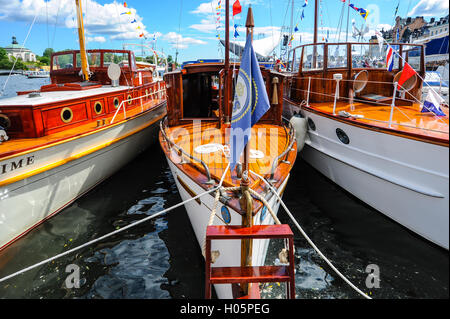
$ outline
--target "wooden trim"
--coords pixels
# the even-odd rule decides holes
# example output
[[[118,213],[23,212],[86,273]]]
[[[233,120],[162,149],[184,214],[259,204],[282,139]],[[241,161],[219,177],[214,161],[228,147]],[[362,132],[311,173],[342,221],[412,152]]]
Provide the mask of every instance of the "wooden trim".
[[[370,124],[358,122],[356,120],[343,118],[317,110],[311,107],[305,106],[301,107],[317,115],[326,117],[330,119],[354,126],[382,133],[396,136],[433,144],[449,148],[449,141],[447,140],[425,136],[408,132],[402,132],[397,130],[375,126]],[[300,107],[298,103],[289,99],[285,97],[284,100],[293,105]]]
[[[72,140],[91,135],[121,124],[125,122],[143,115],[156,109],[164,105],[166,101],[162,101],[162,102],[147,110],[142,113],[137,114],[129,118],[123,119],[121,121],[115,122],[112,124],[107,125],[98,129],[95,129],[88,132],[69,137],[63,138],[47,144],[42,145],[38,147],[32,147],[32,148],[17,152],[13,152],[13,153],[9,155],[4,157],[0,157],[0,160],[7,160],[16,157],[21,156],[50,147],[64,143]]]
[[[184,182],[177,174],[177,179],[182,187],[185,189],[188,194],[192,197],[195,197],[199,194],[197,194],[188,186],[186,182]],[[198,198],[196,198],[195,200],[200,206],[201,204],[201,200]]]
[[[11,184],[20,180],[28,178],[41,173],[48,170],[58,167],[72,161],[95,152],[106,147],[116,143],[124,139],[141,131],[150,126],[165,116],[165,114],[163,114],[152,121],[147,123],[139,128],[111,141],[98,145],[87,150],[68,157],[64,159],[41,167],[33,170],[2,181],[0,181],[0,187]]]

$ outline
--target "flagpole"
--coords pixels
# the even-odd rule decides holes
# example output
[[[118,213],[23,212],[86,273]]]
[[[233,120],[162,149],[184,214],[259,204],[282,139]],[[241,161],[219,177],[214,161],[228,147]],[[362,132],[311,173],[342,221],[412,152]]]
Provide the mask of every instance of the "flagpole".
[[[225,0],[225,8],[226,6],[225,13],[225,50],[224,73],[224,111],[223,109],[224,114],[229,114],[228,116],[231,118],[231,114],[228,111],[230,110],[229,105],[230,101],[229,100],[229,78],[228,80],[229,74],[229,45],[230,47],[229,38],[229,0]]]

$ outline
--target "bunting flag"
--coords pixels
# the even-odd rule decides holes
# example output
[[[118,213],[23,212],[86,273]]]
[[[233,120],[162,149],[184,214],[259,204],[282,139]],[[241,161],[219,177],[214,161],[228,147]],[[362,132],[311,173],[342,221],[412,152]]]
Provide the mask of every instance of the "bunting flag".
[[[301,19],[302,20],[303,20],[305,16],[304,15],[304,10],[302,10]]]
[[[119,15],[121,15],[128,14],[126,15],[130,15],[133,13],[130,11],[126,12],[124,12]]]
[[[386,58],[386,65],[387,71],[391,72],[393,70],[394,62],[394,52],[393,48],[389,45],[388,46]]]
[[[400,91],[401,86],[417,72],[406,62],[405,63],[405,64],[401,74],[400,78],[398,82],[398,88]]]
[[[125,1],[123,5],[126,9],[127,7],[127,3]]]
[[[399,6],[399,2],[395,10],[394,17],[397,15]]]
[[[251,135],[251,127],[258,122],[261,117],[269,110],[270,106],[269,100],[264,82],[256,55],[252,45],[251,33],[247,37],[246,42],[242,56],[241,64],[235,88],[235,93],[234,97],[232,114],[230,136],[230,168],[232,172],[239,161],[246,144],[250,141]]]
[[[237,14],[241,13],[242,9],[241,5],[240,4],[239,0],[236,0],[233,5],[232,8],[233,12],[233,16],[237,15]]]
[[[240,37],[239,36],[239,34],[237,30],[238,26],[237,24],[234,24],[234,38]]]
[[[298,32],[299,31],[298,27],[298,23],[297,23],[294,29],[294,32]]]
[[[428,92],[427,96],[424,100],[424,102],[421,111],[423,113],[431,112],[438,116],[446,116],[446,115],[442,110],[440,106],[444,101],[445,100],[434,91],[435,90],[430,89]]]
[[[362,8],[358,8],[352,4],[349,4],[349,6],[358,12],[359,12],[359,13],[364,19],[368,19],[367,18],[369,14],[369,11]]]
[[[302,6],[302,7],[306,7],[308,4],[308,0],[305,0],[305,2]]]

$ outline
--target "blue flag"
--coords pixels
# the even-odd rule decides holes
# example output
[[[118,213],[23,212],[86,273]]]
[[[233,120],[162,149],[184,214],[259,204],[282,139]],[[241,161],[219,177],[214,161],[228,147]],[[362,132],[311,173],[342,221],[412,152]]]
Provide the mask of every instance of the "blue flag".
[[[264,82],[256,56],[251,43],[251,33],[247,37],[245,46],[242,57],[240,69],[235,87],[235,91],[231,123],[230,142],[230,167],[232,171],[240,160],[240,156],[251,137],[251,128],[267,111],[270,107],[269,99],[266,90]]]

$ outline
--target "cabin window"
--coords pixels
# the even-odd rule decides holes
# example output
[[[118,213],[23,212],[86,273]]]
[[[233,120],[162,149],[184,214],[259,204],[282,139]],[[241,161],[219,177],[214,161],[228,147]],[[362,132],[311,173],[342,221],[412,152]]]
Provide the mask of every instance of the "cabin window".
[[[302,48],[298,48],[294,51],[293,58],[294,58],[293,63],[292,71],[296,73],[297,71],[298,73],[301,61],[301,58]]]
[[[119,98],[115,97],[113,101],[114,107],[117,108],[118,108],[119,104]]]
[[[321,70],[323,67],[324,48],[323,45],[308,45],[310,46],[305,46],[303,50],[303,61],[302,70],[305,71]]]
[[[387,69],[386,58],[388,47],[387,45],[383,45],[381,52],[378,43],[371,44],[352,44],[352,67],[355,68]],[[399,57],[394,55],[394,64],[393,69],[398,69],[399,65]],[[394,50],[399,51],[398,47],[394,45]]]
[[[112,63],[118,64],[120,66],[128,66],[129,62],[129,53],[115,52],[105,52],[104,55],[103,60],[104,58],[103,65],[105,67],[107,67]]]
[[[64,123],[68,123],[72,121],[73,117],[73,113],[71,109],[68,107],[66,107],[62,109],[60,114],[61,118],[61,119]]]
[[[347,68],[347,59],[348,55],[347,50],[347,46],[348,45],[345,44],[341,45],[329,45],[328,48],[327,67],[330,68]]]
[[[405,60],[409,63],[411,67],[417,71],[421,71],[421,53],[422,47],[418,46],[408,45],[404,45],[403,48],[403,53],[405,57]]]
[[[183,75],[183,118],[217,118],[219,115],[218,90],[218,78],[217,74],[207,73],[198,73],[194,74],[189,74]]]
[[[56,70],[63,69],[73,68],[73,53],[70,53],[68,54],[54,55],[53,57],[53,61],[52,70]]]
[[[88,66],[91,67],[100,67],[101,65],[100,52],[88,52],[87,54],[87,58]],[[78,68],[81,67],[81,55],[82,54],[78,53],[76,55],[76,65]]]
[[[127,97],[127,101],[128,105],[131,105],[132,103],[132,99],[133,99],[132,95],[128,95]]]
[[[96,102],[94,106],[94,110],[96,114],[101,114],[103,110],[103,107],[101,102]]]

